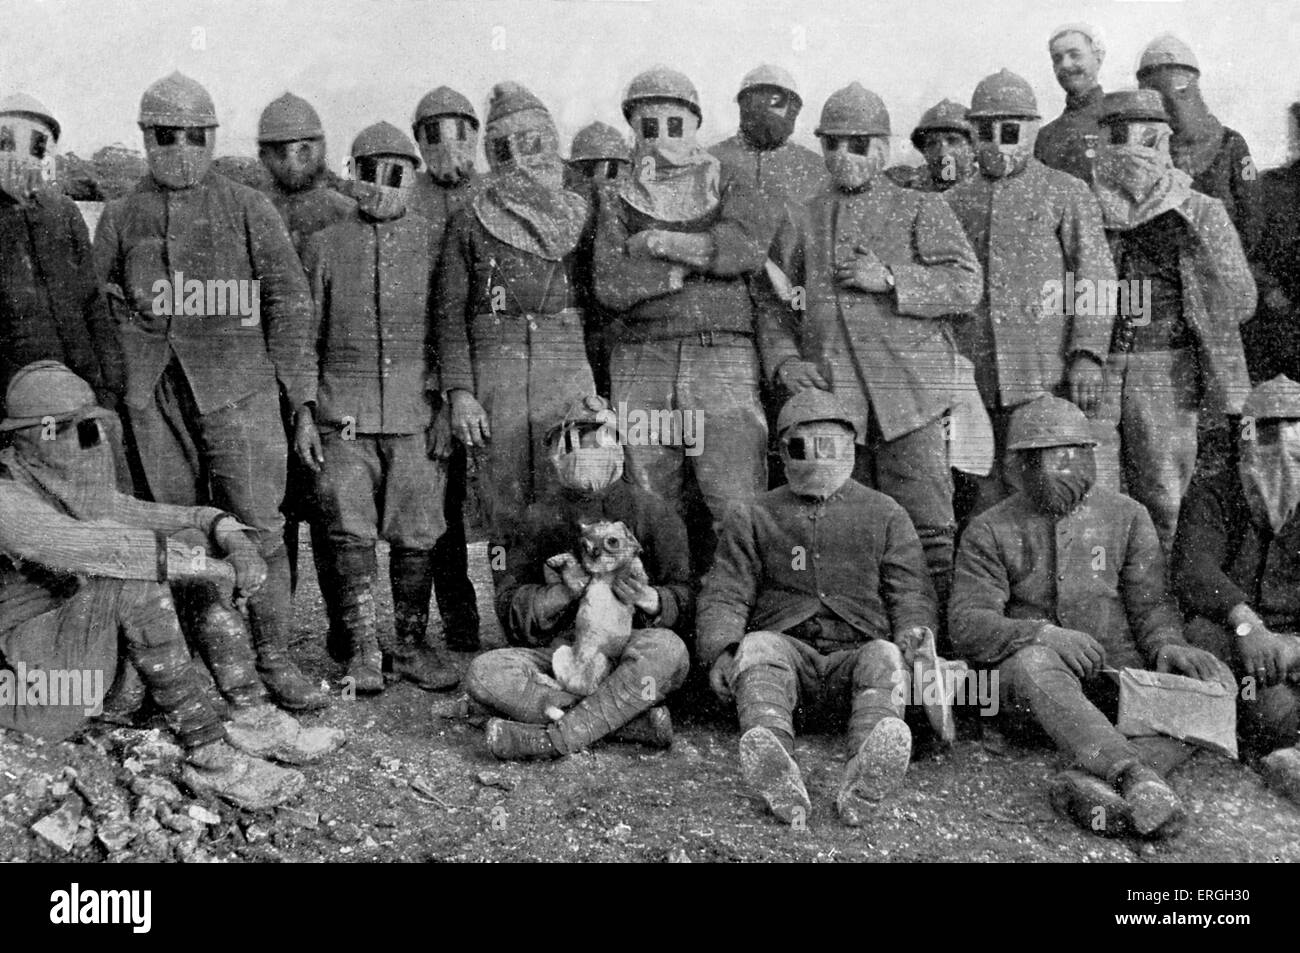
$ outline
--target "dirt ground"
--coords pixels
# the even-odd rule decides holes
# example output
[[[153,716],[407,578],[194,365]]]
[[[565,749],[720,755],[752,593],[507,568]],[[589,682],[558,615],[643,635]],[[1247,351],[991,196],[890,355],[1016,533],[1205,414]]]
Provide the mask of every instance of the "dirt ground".
[[[766,816],[740,785],[734,724],[724,717],[674,715],[680,731],[667,752],[614,743],[554,764],[502,764],[486,753],[479,728],[458,716],[457,694],[433,695],[399,683],[376,698],[345,699],[338,684],[342,673],[324,654],[322,605],[310,569],[300,594],[296,653],[307,671],[334,686],[336,703],[317,719],[347,730],[348,745],[324,763],[305,768],[310,788],[299,802],[276,811],[252,815],[211,800],[195,800],[172,783],[178,752],[164,731],[95,727],[78,740],[50,745],[8,734],[0,737],[0,859],[8,861],[515,861],[1051,861],[1108,862],[1221,861],[1300,861],[1300,809],[1270,793],[1250,768],[1202,751],[1171,778],[1191,815],[1184,833],[1165,843],[1101,839],[1054,815],[1045,790],[1056,760],[1050,751],[1010,748],[1001,735],[970,732],[946,752],[920,736],[904,792],[869,826],[854,830],[838,824],[832,802],[843,756],[836,738],[800,737],[797,752],[815,805],[804,829],[789,828]],[[472,549],[487,642],[501,642],[489,601],[490,585],[482,544]]]

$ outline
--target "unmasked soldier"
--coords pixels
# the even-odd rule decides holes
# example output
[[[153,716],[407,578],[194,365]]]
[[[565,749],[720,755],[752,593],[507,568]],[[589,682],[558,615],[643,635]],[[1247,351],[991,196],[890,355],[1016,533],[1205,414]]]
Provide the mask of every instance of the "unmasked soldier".
[[[1184,610],[1193,617],[1187,628],[1188,640],[1211,651],[1230,666],[1239,680],[1239,729],[1251,755],[1267,755],[1261,765],[1267,777],[1300,804],[1300,750],[1296,746],[1300,723],[1300,542],[1300,398],[1300,385],[1281,375],[1255,388],[1244,404],[1236,471],[1198,475],[1185,499],[1174,546],[1173,583]]]
[[[1102,133],[1099,123],[1102,107],[1103,92],[1097,78],[1105,56],[1105,46],[1102,34],[1096,27],[1085,23],[1070,23],[1057,28],[1050,36],[1048,46],[1056,79],[1066,94],[1065,109],[1061,116],[1040,128],[1033,151],[1036,158],[1048,167],[1066,172],[1088,183],[1092,181],[1092,168]]]
[[[910,137],[913,147],[924,156],[925,163],[920,167],[896,166],[886,171],[886,175],[895,183],[906,188],[930,192],[944,192],[953,186],[978,174],[978,167],[975,161],[973,128],[967,118],[968,108],[949,99],[944,99],[924,112]]]
[[[996,459],[991,477],[980,481],[975,510],[984,508],[1014,489],[1015,476],[1003,460],[1007,422],[1017,406],[1044,394],[1065,394],[1087,413],[1097,413],[1103,394],[1103,363],[1109,350],[1113,315],[1103,307],[1065,308],[1065,291],[1081,282],[1114,281],[1115,272],[1095,199],[1082,181],[1046,166],[1032,157],[1039,116],[1033,91],[1023,79],[1004,69],[977,84],[969,116],[977,132],[977,160],[982,174],[945,192],[984,267],[985,297],[972,319],[957,326],[961,351],[974,362],[978,386],[993,423]],[[1103,471],[1103,485],[1118,485],[1117,466],[1108,462]],[[1054,299],[1047,292],[1054,287],[1058,292]]]
[[[54,183],[56,146],[62,127],[47,108],[28,95],[16,94],[0,100],[0,341],[0,393],[17,370],[35,360],[48,359],[65,363],[92,386],[102,407],[115,409],[125,387],[122,353],[94,268],[87,229],[77,206],[58,191]]]
[[[898,187],[880,173],[888,154],[889,116],[880,97],[855,82],[828,97],[817,129],[833,187],[807,203],[781,225],[769,255],[791,285],[804,289],[802,309],[792,309],[776,295],[765,295],[761,325],[763,361],[789,393],[813,387],[833,392],[849,410],[859,444],[854,479],[887,494],[904,507],[921,538],[936,592],[944,605],[951,577],[955,523],[945,415],[952,405],[952,387],[958,354],[948,316],[975,308],[982,294],[980,266],[955,216],[941,197]]]
[[[621,179],[627,178],[631,165],[631,153],[627,142],[613,127],[598,121],[580,129],[572,141],[565,174],[565,187],[588,196],[593,211],[578,246],[574,274],[586,322],[586,345],[598,395],[609,398],[609,327],[618,315],[600,305],[594,286],[595,212],[597,205],[593,193],[599,189],[617,189]]]
[[[1093,185],[1112,244],[1118,276],[1124,284],[1112,347],[1107,406],[1117,399],[1123,473],[1128,494],[1148,507],[1167,557],[1172,546],[1180,505],[1198,461],[1198,429],[1223,430],[1250,390],[1238,325],[1254,315],[1255,285],[1235,229],[1221,202],[1193,190],[1189,175],[1174,167],[1169,154],[1170,127],[1160,96],[1150,89],[1107,94],[1100,121],[1104,134]]]
[[[663,700],[685,682],[689,664],[686,646],[676,633],[690,630],[694,600],[685,525],[668,504],[623,478],[624,449],[618,441],[615,416],[604,399],[589,394],[574,401],[551,431],[547,445],[556,482],[512,530],[505,571],[497,590],[497,607],[510,647],[476,657],[466,676],[466,689],[473,700],[510,720],[492,719],[485,730],[489,751],[501,759],[554,758],[579,751],[607,736],[666,748],[672,740],[671,718]],[[591,578],[581,561],[584,525],[621,522],[639,546],[645,579],[627,568],[612,581],[613,596],[632,610],[633,635],[605,678],[585,698],[568,692],[552,676],[552,658],[559,647],[572,643],[577,616]],[[625,546],[630,540],[620,534],[602,545]],[[553,722],[547,711],[564,713]]]
[[[276,702],[289,709],[322,708],[329,700],[290,658],[290,573],[283,538],[287,443],[280,411],[280,389],[294,408],[312,401],[316,392],[310,357],[311,300],[306,277],[281,217],[267,197],[210,171],[217,122],[211,98],[198,82],[176,72],[148,87],[142,99],[139,119],[150,172],[128,196],[107,205],[97,229],[93,250],[99,275],[120,294],[126,312],[119,329],[127,366],[126,412],[142,477],[141,493],[154,501],[189,505],[210,499],[252,527],[267,565],[267,583],[247,604],[260,671]]]
[[[848,760],[836,798],[837,813],[846,824],[858,826],[900,785],[911,758],[911,733],[905,722],[901,684],[924,630],[937,631],[938,609],[918,538],[904,510],[891,499],[852,480],[855,418],[833,394],[809,387],[784,405],[778,425],[788,484],[733,508],[724,524],[715,561],[701,588],[697,627],[699,660],[710,669],[710,684],[721,699],[734,703],[741,731],[740,762],[746,784],[782,822],[798,824],[807,818],[811,802],[793,754],[796,710],[804,716],[802,723],[848,724]]]
[[[1300,162],[1300,157],[1287,165],[1267,171],[1261,176],[1258,206],[1261,216],[1260,238],[1254,249],[1247,249],[1254,265],[1259,294],[1259,307],[1255,319],[1243,329],[1242,335],[1252,379],[1264,381],[1282,373],[1293,379],[1300,379]],[[1290,107],[1291,121],[1300,142],[1300,101]]]
[[[1153,524],[1144,507],[1128,497],[1097,486],[1091,426],[1077,405],[1047,395],[1017,408],[1010,424],[1007,448],[1021,458],[1023,490],[973,518],[962,536],[949,612],[949,630],[958,653],[972,664],[996,668],[1002,713],[1008,726],[1027,734],[1046,731],[1071,767],[1053,782],[1053,799],[1083,826],[1114,835],[1132,830],[1143,836],[1162,836],[1174,832],[1184,813],[1180,800],[1154,766],[1169,768],[1186,758],[1187,749],[1163,737],[1128,739],[1112,724],[1118,695],[1105,669],[1148,668],[1231,685],[1231,674],[1209,653],[1186,643],[1174,601],[1166,594],[1164,562]]]
[[[353,214],[354,203],[335,189],[326,165],[325,135],[316,110],[306,101],[287,91],[264,108],[258,126],[259,159],[273,180],[268,194],[285,223],[296,250],[301,258],[306,240],[314,233]],[[337,604],[338,583],[330,577],[329,538],[315,509],[312,474],[292,450],[288,460],[284,540],[290,564],[291,588],[297,591],[299,524],[306,521],[310,526],[313,558],[330,628],[328,644],[334,649],[343,639]],[[282,409],[288,433],[292,433],[294,408],[289,408],[282,394]]]
[[[1222,202],[1237,229],[1243,247],[1251,251],[1259,239],[1258,175],[1248,145],[1239,133],[1222,125],[1209,111],[1199,87],[1200,68],[1194,53],[1182,40],[1166,32],[1150,42],[1141,55],[1136,78],[1140,87],[1157,91],[1161,95],[1173,132],[1170,149],[1174,165],[1191,176],[1193,188]]]
[[[575,389],[595,393],[583,335],[583,319],[572,274],[575,252],[591,208],[580,194],[564,188],[557,130],[546,107],[518,83],[504,82],[493,89],[485,131],[485,146],[492,171],[477,187],[470,203],[453,214],[439,262],[435,310],[442,383],[450,399],[453,435],[469,448],[486,448],[479,485],[492,539],[499,544],[548,479],[544,436],[554,419],[563,411]]]
[[[299,410],[294,445],[304,464],[316,473],[315,495],[328,532],[343,624],[349,639],[349,673],[358,692],[373,693],[384,689],[375,592],[378,538],[390,543],[389,572],[393,602],[394,636],[387,656],[393,673],[428,690],[448,689],[460,681],[455,666],[425,643],[433,578],[433,547],[445,529],[443,507],[449,435],[434,428],[441,406],[431,318],[432,256],[427,240],[427,223],[406,208],[420,158],[412,143],[392,125],[382,122],[361,130],[351,148],[355,213],[309,238],[304,260],[310,278],[316,313],[315,353],[319,355],[317,398]]]
[[[302,774],[268,765],[259,755],[299,765],[326,755],[344,742],[342,732],[330,728],[302,729],[293,718],[266,704],[245,632],[221,645],[201,646],[205,662],[217,671],[233,720],[225,726],[197,680],[168,585],[173,580],[201,581],[254,598],[267,578],[266,567],[246,527],[228,513],[209,507],[183,507],[141,501],[115,490],[113,460],[103,425],[110,413],[97,406],[90,386],[57,361],[38,361],[18,370],[7,389],[7,416],[0,425],[12,444],[0,454],[0,659],[18,672],[93,671],[103,686],[121,664],[137,672],[187,752],[182,780],[197,793],[213,793],[246,809],[265,809],[292,798],[305,787]],[[0,707],[0,725],[55,740],[78,729],[101,696],[70,709],[64,704]]]
[[[425,166],[424,174],[418,175],[409,198],[410,209],[426,222],[434,267],[442,251],[448,223],[455,212],[467,204],[478,180],[474,163],[478,145],[479,120],[471,104],[462,94],[443,85],[427,93],[417,104],[411,128]],[[456,443],[449,458],[444,506],[446,529],[432,549],[435,593],[447,647],[457,651],[475,652],[479,646],[479,618],[476,593],[469,575],[464,510],[467,491],[467,456],[464,444]]]
[[[611,386],[615,406],[656,420],[681,421],[659,427],[655,433],[627,433],[629,477],[676,506],[692,530],[692,554],[698,570],[710,561],[717,522],[728,504],[753,498],[767,487],[767,424],[759,396],[760,373],[753,308],[745,279],[762,268],[779,209],[698,144],[696,137],[702,115],[697,92],[687,76],[658,66],[633,78],[624,97],[623,110],[635,137],[632,174],[608,200],[601,194],[595,260],[596,293],[603,305],[622,314],[611,343]],[[704,421],[688,447],[683,432],[686,420]]]

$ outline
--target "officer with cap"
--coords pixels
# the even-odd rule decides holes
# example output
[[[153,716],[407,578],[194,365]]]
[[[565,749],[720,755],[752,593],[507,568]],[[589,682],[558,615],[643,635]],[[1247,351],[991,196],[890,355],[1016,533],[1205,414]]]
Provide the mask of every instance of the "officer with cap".
[[[1033,91],[1025,80],[1005,69],[980,81],[973,93],[969,117],[976,129],[979,175],[943,193],[962,224],[983,265],[986,293],[971,317],[956,328],[960,350],[975,363],[976,380],[993,423],[997,457],[993,474],[977,483],[975,510],[988,506],[1009,492],[1003,457],[1007,422],[1015,408],[1043,394],[1066,395],[1088,414],[1097,414],[1103,397],[1103,367],[1109,348],[1114,315],[1108,307],[1065,307],[1065,289],[1115,280],[1115,272],[1096,201],[1083,181],[1046,166],[1032,156],[1040,116]],[[1119,485],[1113,422],[1102,443],[1107,451],[1102,468],[1103,485]],[[1054,287],[1062,290],[1055,299],[1046,294]]]
[[[764,362],[786,393],[794,394],[809,388],[832,391],[852,414],[858,447],[854,479],[892,497],[906,510],[920,536],[939,601],[945,603],[952,569],[955,526],[947,417],[959,356],[952,333],[952,316],[974,309],[982,294],[980,265],[957,219],[940,196],[900,188],[880,173],[888,150],[889,116],[880,97],[855,82],[828,97],[817,129],[833,185],[785,219],[768,254],[788,282],[805,290],[799,308],[784,300],[773,283],[759,295]]]
[[[1020,470],[1024,489],[972,519],[962,536],[949,612],[949,631],[958,654],[974,665],[997,668],[1002,716],[1012,728],[1045,730],[1072,767],[1054,782],[1054,801],[1080,824],[1094,830],[1099,817],[1106,833],[1163,836],[1173,832],[1185,813],[1180,800],[1151,764],[1173,744],[1163,739],[1130,739],[1120,734],[1100,706],[1114,705],[1114,683],[1102,673],[1119,668],[1148,668],[1231,685],[1231,674],[1210,654],[1185,642],[1180,615],[1165,589],[1164,560],[1152,520],[1141,503],[1096,485],[1095,441],[1089,422],[1075,403],[1045,395],[1018,407],[1010,422],[1006,443]]]
[[[1091,182],[1093,165],[1102,133],[1099,127],[1103,93],[1097,77],[1105,57],[1104,37],[1099,29],[1088,23],[1069,23],[1056,28],[1049,37],[1048,47],[1056,79],[1066,94],[1066,104],[1062,115],[1040,128],[1034,147],[1034,156],[1048,167],[1066,172],[1086,182]]]
[[[210,171],[217,121],[211,97],[200,84],[177,72],[151,85],[142,96],[139,118],[150,172],[130,194],[107,205],[98,225],[93,249],[97,270],[125,311],[119,330],[128,367],[125,406],[140,476],[137,492],[154,501],[188,505],[210,500],[252,527],[268,567],[268,582],[248,603],[259,671],[276,701],[289,709],[320,708],[328,702],[313,680],[302,674],[290,655],[291,581],[283,537],[287,447],[280,406],[281,391],[295,409],[316,399],[311,349],[312,304],[307,280],[283,220],[267,197]],[[173,303],[199,299],[188,291],[204,288],[200,315]],[[251,311],[231,305],[232,282],[235,297],[252,302]]]
[[[459,671],[444,654],[425,644],[433,576],[433,548],[445,529],[443,504],[450,439],[431,327],[432,258],[425,220],[407,208],[420,157],[412,142],[395,127],[383,121],[361,130],[350,147],[355,213],[309,238],[304,257],[315,303],[316,399],[299,409],[294,446],[303,463],[315,473],[315,495],[329,538],[333,564],[330,576],[340,588],[340,620],[348,636],[348,672],[359,692],[376,693],[385,687],[377,632],[376,543],[381,538],[390,544],[389,571],[394,610],[394,636],[387,653],[393,674],[428,690],[445,690],[459,683]]]
[[[777,423],[788,484],[732,509],[721,531],[716,559],[701,588],[697,629],[699,661],[710,670],[710,683],[720,699],[734,703],[741,731],[740,762],[746,785],[784,823],[805,822],[812,805],[793,754],[795,708],[848,722],[848,759],[835,803],[844,823],[859,826],[901,783],[911,757],[912,740],[897,687],[926,632],[936,633],[940,615],[919,540],[905,511],[895,501],[852,480],[856,418],[835,395],[810,387],[787,401]]]
[[[685,682],[689,664],[686,647],[679,635],[691,629],[694,598],[685,524],[667,503],[623,477],[624,448],[619,439],[616,416],[604,399],[589,393],[573,400],[548,433],[547,448],[555,481],[552,491],[529,507],[506,545],[506,567],[497,584],[497,610],[511,647],[483,653],[472,662],[464,682],[471,698],[494,714],[506,716],[488,721],[486,736],[489,749],[499,759],[554,758],[580,751],[606,736],[666,748],[672,741],[671,719],[663,700]],[[612,581],[613,596],[632,609],[633,633],[624,652],[592,694],[582,697],[566,692],[552,677],[552,659],[557,648],[572,641],[576,615],[591,577],[575,554],[587,526],[620,521],[639,545],[645,579],[628,570]]]
[[[887,169],[885,173],[895,184],[920,191],[943,192],[978,173],[974,153],[974,131],[967,118],[968,108],[950,99],[944,99],[924,112],[910,137],[913,147],[924,156],[925,162],[920,168],[901,165]]]

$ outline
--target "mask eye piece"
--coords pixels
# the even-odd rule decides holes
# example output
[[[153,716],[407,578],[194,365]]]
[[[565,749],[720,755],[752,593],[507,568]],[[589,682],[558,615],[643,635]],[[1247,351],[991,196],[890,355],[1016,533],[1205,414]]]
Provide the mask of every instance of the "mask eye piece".
[[[659,123],[657,118],[650,118],[648,117],[641,120],[641,134],[643,139],[651,139],[658,138],[659,134]]]
[[[999,141],[1001,145],[1017,145],[1020,140],[1020,123],[1002,123],[999,136]]]
[[[1121,124],[1111,125],[1109,140],[1111,145],[1118,146],[1126,145],[1128,141],[1128,128]]]
[[[788,456],[794,460],[803,460],[807,459],[808,448],[806,438],[793,437],[786,440],[786,447]]]
[[[90,449],[99,445],[102,437],[98,421],[92,419],[80,421],[77,426],[78,439],[81,449]]]
[[[605,165],[605,179],[615,179],[618,175],[618,160],[608,160]]]
[[[169,147],[176,144],[180,130],[174,127],[154,127],[154,138],[157,145],[161,147]]]
[[[422,128],[425,144],[434,145],[440,144],[442,140],[441,127],[437,120],[431,120],[423,123]]]
[[[681,117],[674,116],[667,119],[667,130],[669,138],[681,138],[683,135],[683,121]]]
[[[43,133],[38,131],[34,131],[31,136],[30,149],[30,154],[37,159],[43,159],[46,155],[47,149],[48,137]]]
[[[977,119],[975,123],[978,138],[982,141],[993,142],[993,136],[994,124],[992,120],[982,119]]]
[[[868,137],[854,137],[848,140],[848,148],[849,152],[855,155],[864,156],[869,152],[870,140]]]
[[[504,138],[493,139],[492,147],[495,159],[499,163],[506,163],[511,161],[512,157],[512,152],[509,140]]]
[[[402,184],[404,169],[399,165],[394,165],[387,170],[386,185],[395,188],[400,188]]]
[[[193,127],[185,129],[185,140],[188,145],[201,147],[206,145],[206,129]]]

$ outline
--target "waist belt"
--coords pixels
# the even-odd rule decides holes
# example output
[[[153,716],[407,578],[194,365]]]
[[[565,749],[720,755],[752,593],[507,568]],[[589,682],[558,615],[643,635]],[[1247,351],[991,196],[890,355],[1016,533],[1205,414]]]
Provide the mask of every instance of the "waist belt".
[[[534,312],[485,312],[474,315],[475,326],[481,323],[505,326],[526,326],[534,330],[548,326],[581,327],[584,313],[582,309],[574,307],[548,313]]]

